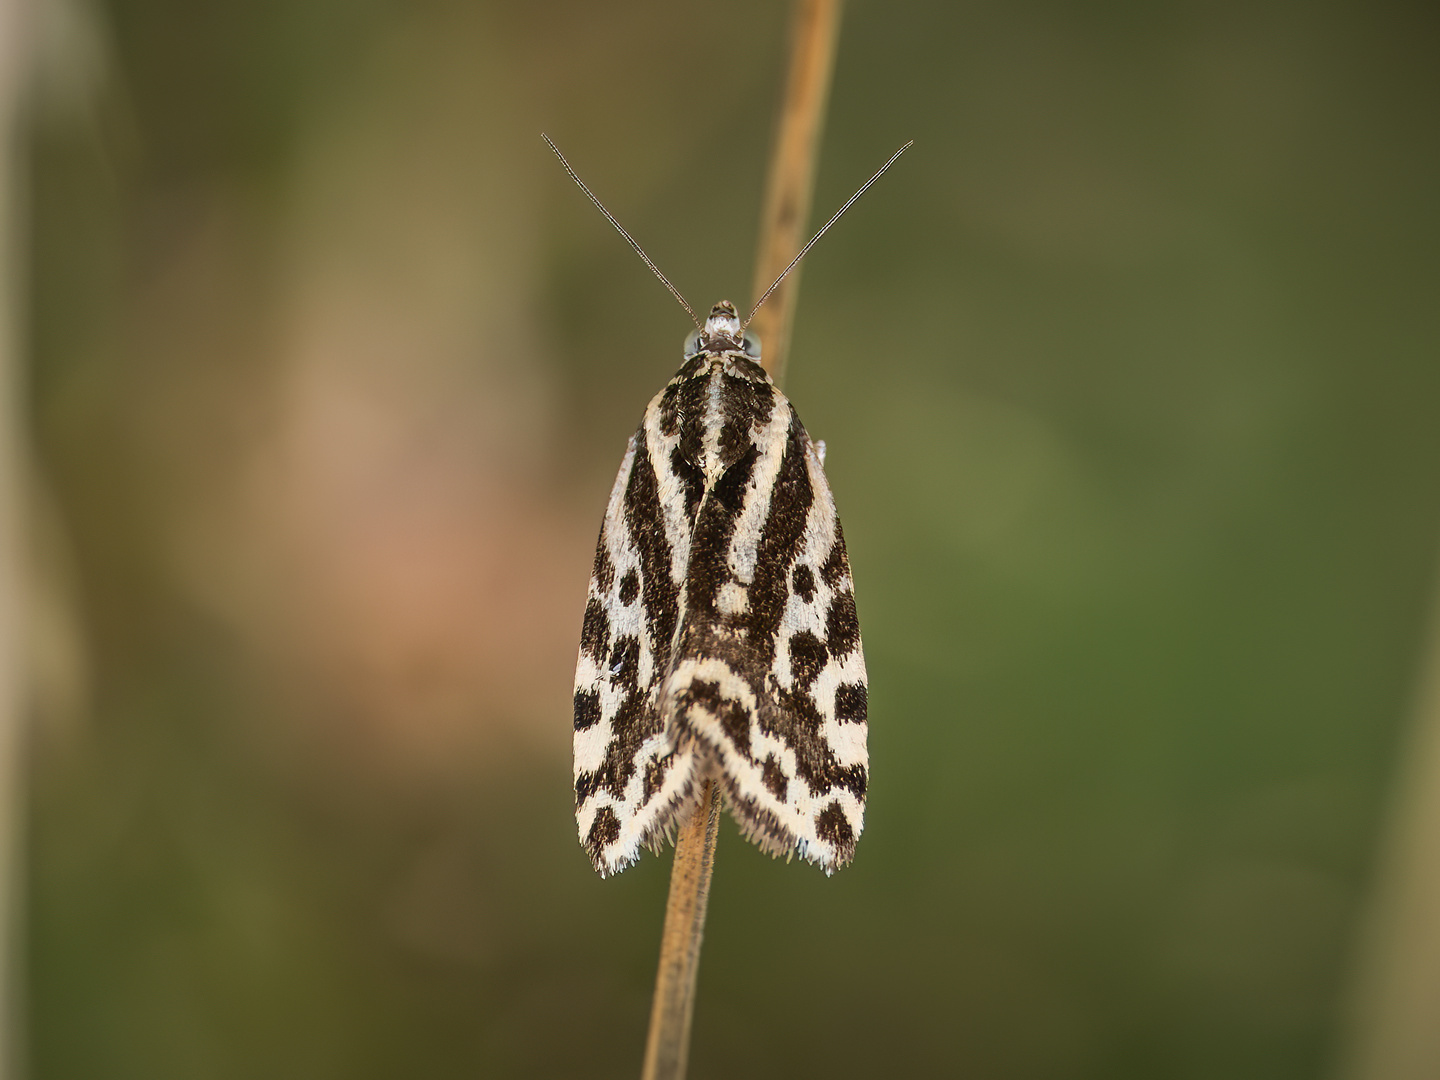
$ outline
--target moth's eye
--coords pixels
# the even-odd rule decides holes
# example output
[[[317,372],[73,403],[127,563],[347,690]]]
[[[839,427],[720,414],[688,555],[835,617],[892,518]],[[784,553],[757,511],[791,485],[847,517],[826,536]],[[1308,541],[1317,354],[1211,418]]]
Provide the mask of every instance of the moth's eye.
[[[742,343],[742,350],[746,356],[756,360],[760,360],[762,351],[760,339],[756,336],[748,333],[744,335]]]
[[[685,339],[683,355],[687,358],[695,355],[700,352],[700,330],[693,330]]]

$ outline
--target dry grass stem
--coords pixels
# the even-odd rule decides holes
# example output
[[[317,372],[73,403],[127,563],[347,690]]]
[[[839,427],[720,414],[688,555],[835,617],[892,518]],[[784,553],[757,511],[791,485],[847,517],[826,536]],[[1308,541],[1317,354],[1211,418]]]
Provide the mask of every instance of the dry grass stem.
[[[696,977],[718,829],[720,802],[716,782],[706,781],[696,811],[678,832],[669,890],[661,952],[642,1076],[648,1080],[668,1080],[685,1076]]]
[[[758,300],[801,248],[810,214],[820,137],[831,82],[841,14],[841,0],[797,0],[792,29],[792,51],[788,76],[772,152],[755,267],[752,302]],[[763,343],[764,365],[777,383],[782,385],[801,267],[796,267],[757,313],[751,326]]]
[[[27,173],[22,137],[31,41],[26,31],[33,13],[25,0],[0,0],[0,1078],[16,1076],[24,1070],[17,1018],[20,1002],[17,976],[23,884],[24,791],[22,761],[29,683],[27,516],[30,468],[26,431],[23,346],[20,321],[25,307],[25,252],[24,183]]]
[[[790,64],[770,166],[765,205],[760,230],[753,294],[758,299],[800,249],[810,210],[817,152],[832,71],[841,11],[840,0],[796,0],[793,17]],[[720,795],[718,785],[708,781],[692,816],[677,837],[642,1080],[680,1080],[685,1076],[699,956],[718,829]],[[764,364],[778,385],[783,375],[798,283],[797,267],[758,312],[752,325],[763,341]]]

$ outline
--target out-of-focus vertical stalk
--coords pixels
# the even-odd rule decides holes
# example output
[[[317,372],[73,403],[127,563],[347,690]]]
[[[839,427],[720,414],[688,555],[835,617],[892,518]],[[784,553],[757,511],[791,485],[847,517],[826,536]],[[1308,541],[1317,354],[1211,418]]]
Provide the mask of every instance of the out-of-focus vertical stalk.
[[[811,204],[817,153],[832,72],[841,11],[841,0],[796,0],[792,22],[790,62],[770,167],[759,241],[753,295],[757,300],[800,250]],[[706,782],[691,820],[681,827],[677,837],[642,1079],[647,1080],[682,1080],[686,1072],[698,963],[718,830],[720,790],[717,783]],[[759,312],[752,325],[762,339],[764,364],[778,385],[783,375],[798,283],[798,269],[792,272]]]
[[[841,0],[797,0],[794,10],[791,60],[770,163],[752,291],[752,303],[758,300],[800,250],[810,215],[819,146],[832,78],[841,14]],[[796,266],[756,315],[751,327],[762,341],[763,364],[778,385],[783,382],[801,268]]]
[[[27,546],[24,509],[27,503],[28,444],[25,420],[22,336],[24,237],[20,207],[24,195],[23,108],[30,58],[28,48],[31,9],[26,0],[0,0],[0,1078],[13,1078],[22,1074],[18,985],[19,901],[22,894],[21,843],[23,812],[22,756],[24,719],[28,705],[28,651],[25,631]]]
[[[1436,597],[1411,729],[1403,743],[1390,815],[1382,841],[1375,889],[1362,934],[1347,1044],[1342,1047],[1339,1080],[1433,1080],[1440,1075],[1440,598]]]
[[[656,985],[642,1077],[646,1080],[681,1080],[686,1071],[695,986],[718,828],[720,803],[718,785],[713,781],[706,781],[694,813],[677,834]]]

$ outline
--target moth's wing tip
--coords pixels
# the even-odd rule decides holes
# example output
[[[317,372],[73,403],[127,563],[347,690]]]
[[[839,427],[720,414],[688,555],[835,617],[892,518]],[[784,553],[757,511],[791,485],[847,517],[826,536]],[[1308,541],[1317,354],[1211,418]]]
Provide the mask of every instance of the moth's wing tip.
[[[732,816],[736,821],[742,837],[770,857],[779,860],[782,856],[787,865],[796,860],[816,865],[828,877],[852,863],[855,847],[864,824],[854,830],[850,843],[838,847],[829,843],[814,843],[796,834],[781,823],[750,816],[744,810],[744,802],[732,796],[728,782],[724,787]]]
[[[649,824],[637,835],[633,832],[619,837],[609,845],[588,844],[583,837],[581,842],[601,878],[613,877],[637,863],[646,849],[658,857],[666,847],[674,845],[681,826],[695,811],[707,774],[694,772],[695,766],[690,764],[691,771],[681,786],[669,799],[668,804],[661,802]],[[634,819],[627,816],[627,825]]]

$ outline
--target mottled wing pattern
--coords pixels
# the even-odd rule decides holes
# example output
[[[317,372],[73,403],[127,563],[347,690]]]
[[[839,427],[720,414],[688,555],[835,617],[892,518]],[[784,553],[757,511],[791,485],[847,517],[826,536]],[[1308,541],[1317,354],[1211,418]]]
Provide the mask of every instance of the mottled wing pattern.
[[[656,467],[656,452],[664,462],[664,439],[657,445],[649,438],[654,401],[640,430],[632,437],[612,491],[598,543],[589,587],[576,675],[574,703],[574,779],[580,840],[603,876],[620,871],[636,860],[642,845],[655,845],[672,827],[679,809],[693,801],[693,751],[673,748],[658,709],[659,691],[669,666],[689,539],[690,526],[672,511],[674,476],[664,465]]]
[[[703,747],[703,758],[715,762],[733,812],[746,834],[771,853],[793,852],[830,870],[849,862],[862,827],[867,776],[866,729],[866,677],[849,566],[835,505],[815,448],[788,399],[744,363],[734,365],[750,378],[719,376],[720,450],[723,459],[727,445],[740,447],[705,494],[695,525],[673,670],[663,691],[662,710],[670,718],[676,744]],[[752,393],[766,404],[757,410],[746,398]]]
[[[621,870],[671,828],[706,776],[717,776],[742,830],[770,853],[796,853],[830,871],[850,861],[863,824],[866,783],[866,678],[848,560],[835,507],[816,449],[791,405],[756,363],[729,355],[692,359],[651,403],[618,476],[596,554],[576,682],[576,794],[580,836],[602,874]]]

